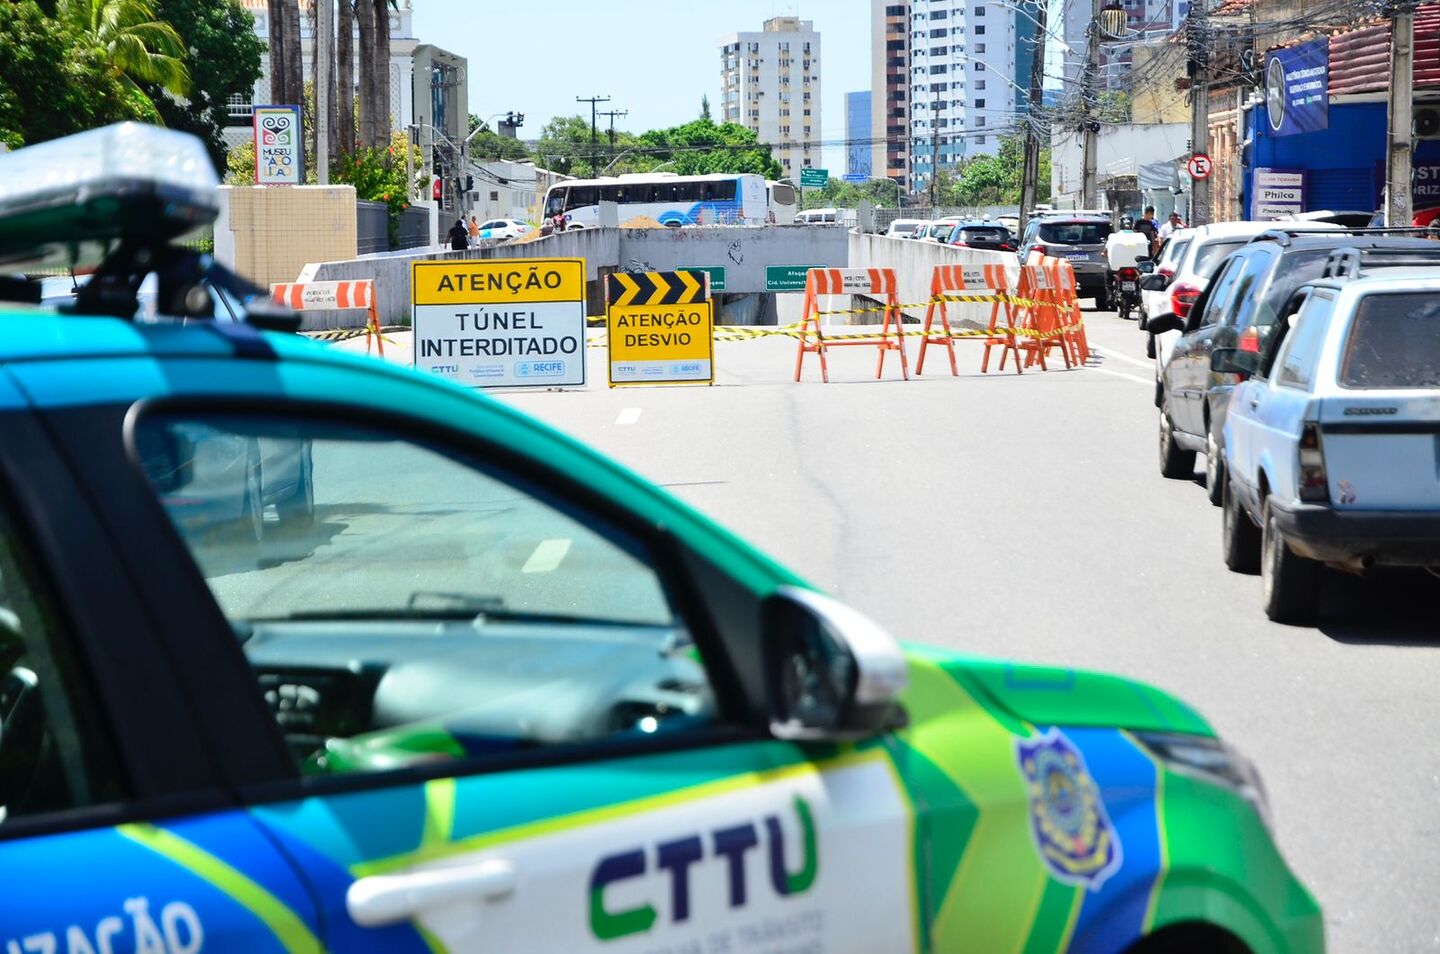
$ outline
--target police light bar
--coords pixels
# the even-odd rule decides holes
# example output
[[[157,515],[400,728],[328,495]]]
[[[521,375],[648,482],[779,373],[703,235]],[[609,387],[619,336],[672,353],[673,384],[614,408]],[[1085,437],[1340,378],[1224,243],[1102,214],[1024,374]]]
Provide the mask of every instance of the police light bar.
[[[126,122],[31,146],[0,156],[0,261],[76,265],[101,257],[107,245],[117,240],[151,244],[173,240],[214,221],[218,213],[217,173],[202,142],[193,135],[133,122]]]

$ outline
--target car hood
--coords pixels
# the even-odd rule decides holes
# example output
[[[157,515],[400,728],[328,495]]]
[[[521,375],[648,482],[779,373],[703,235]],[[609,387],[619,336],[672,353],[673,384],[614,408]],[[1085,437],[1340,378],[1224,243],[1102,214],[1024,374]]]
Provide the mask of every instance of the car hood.
[[[912,680],[912,687],[929,685],[938,671],[953,680],[987,710],[1004,721],[1018,721],[1035,726],[1055,725],[1108,727],[1214,736],[1214,730],[1198,712],[1169,693],[1140,682],[1109,674],[1067,668],[1032,665],[966,656],[908,643],[905,647],[914,674],[929,677]],[[904,699],[914,721],[936,713],[928,713],[923,691]]]

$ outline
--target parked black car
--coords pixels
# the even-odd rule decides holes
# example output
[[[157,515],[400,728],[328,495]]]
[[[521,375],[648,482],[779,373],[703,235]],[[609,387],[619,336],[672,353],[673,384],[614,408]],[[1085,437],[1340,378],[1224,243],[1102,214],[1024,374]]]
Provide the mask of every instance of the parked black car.
[[[963,222],[955,225],[947,243],[953,246],[988,250],[1014,252],[1017,248],[1016,240],[1007,227],[997,222]]]
[[[1192,475],[1197,452],[1205,455],[1208,498],[1219,506],[1225,481],[1222,441],[1226,410],[1237,375],[1211,371],[1211,352],[1222,347],[1263,353],[1279,311],[1296,288],[1327,273],[1351,276],[1373,268],[1419,264],[1440,266],[1440,243],[1431,240],[1346,231],[1298,233],[1277,229],[1259,235],[1223,261],[1183,322],[1171,315],[1151,316],[1148,330],[1153,333],[1182,328],[1183,332],[1162,372],[1156,399],[1159,410],[1160,473],[1169,478],[1188,478]]]

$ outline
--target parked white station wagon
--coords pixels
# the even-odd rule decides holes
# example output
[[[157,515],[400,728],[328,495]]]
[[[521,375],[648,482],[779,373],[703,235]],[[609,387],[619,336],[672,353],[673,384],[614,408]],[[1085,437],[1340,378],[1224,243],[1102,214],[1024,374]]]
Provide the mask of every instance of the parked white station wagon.
[[[1440,573],[1440,272],[1432,269],[1349,281],[1326,279],[1300,286],[1278,318],[1277,331],[1265,355],[1224,349],[1212,354],[1213,369],[1253,375],[1234,388],[1225,425],[1225,458],[1230,478],[1224,503],[1224,556],[1231,569],[1262,573],[1266,614],[1280,622],[1307,622],[1316,616],[1323,566],[1363,572],[1376,567],[1425,567]]]

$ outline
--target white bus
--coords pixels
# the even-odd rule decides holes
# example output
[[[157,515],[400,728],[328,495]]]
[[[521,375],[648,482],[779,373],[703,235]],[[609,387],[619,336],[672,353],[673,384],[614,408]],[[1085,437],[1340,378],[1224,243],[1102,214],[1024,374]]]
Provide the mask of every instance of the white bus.
[[[684,177],[671,173],[649,173],[585,180],[569,180],[549,187],[542,211],[547,222],[563,212],[567,229],[598,226],[598,202],[608,201],[617,203],[619,223],[638,217],[648,217],[667,227],[702,225],[761,225],[779,220],[784,208],[780,204],[788,192],[789,214],[793,217],[795,192],[787,185],[769,182],[755,174],[716,174]]]

